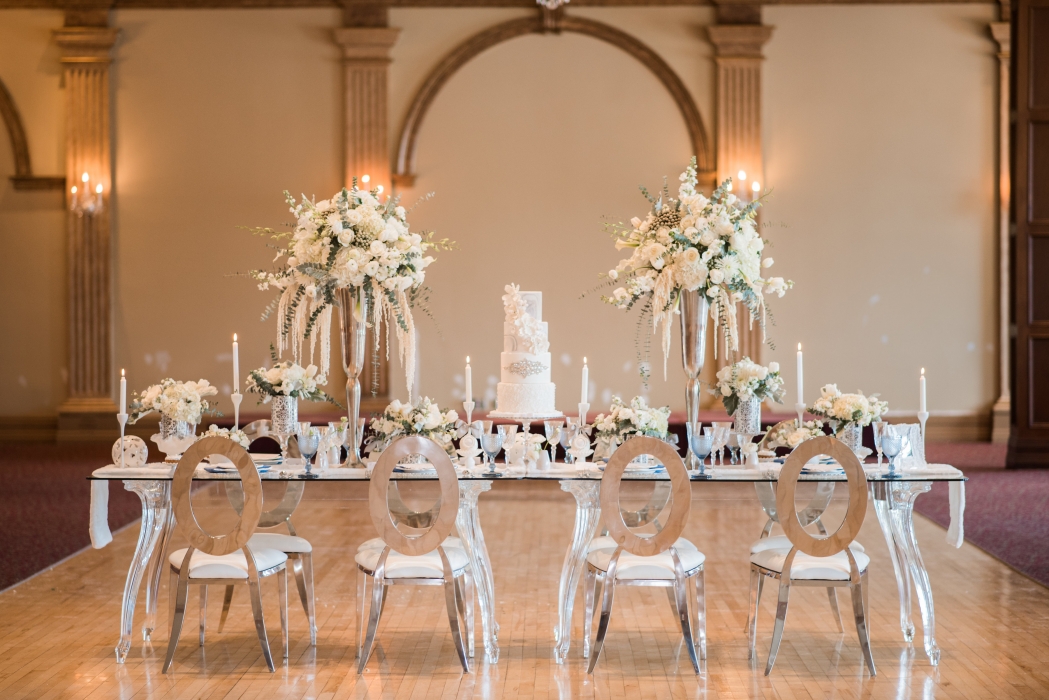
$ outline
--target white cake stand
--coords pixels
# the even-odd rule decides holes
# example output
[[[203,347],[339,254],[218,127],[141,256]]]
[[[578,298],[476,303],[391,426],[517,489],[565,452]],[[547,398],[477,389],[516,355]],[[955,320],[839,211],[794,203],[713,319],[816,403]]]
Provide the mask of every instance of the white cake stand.
[[[506,419],[521,423],[523,433],[527,434],[531,432],[530,427],[533,422],[564,417],[564,414],[560,411],[556,411],[545,413],[537,413],[533,414],[523,413],[515,413],[494,411],[488,414],[488,418],[495,418]]]

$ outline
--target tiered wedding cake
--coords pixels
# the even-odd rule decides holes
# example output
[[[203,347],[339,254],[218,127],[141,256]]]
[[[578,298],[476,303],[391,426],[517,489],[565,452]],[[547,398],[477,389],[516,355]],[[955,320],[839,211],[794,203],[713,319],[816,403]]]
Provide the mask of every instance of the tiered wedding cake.
[[[542,292],[521,292],[516,285],[506,285],[503,298],[505,314],[504,329],[504,350],[500,357],[501,380],[497,387],[497,408],[489,415],[499,418],[540,418],[561,416],[561,412],[555,409],[555,385],[551,381],[551,355],[549,351],[547,323],[542,321]]]

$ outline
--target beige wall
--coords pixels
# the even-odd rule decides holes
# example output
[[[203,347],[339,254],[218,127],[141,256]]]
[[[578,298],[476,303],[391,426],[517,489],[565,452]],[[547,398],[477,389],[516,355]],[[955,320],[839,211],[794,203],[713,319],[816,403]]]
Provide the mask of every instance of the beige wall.
[[[776,189],[765,220],[789,226],[770,229],[777,272],[797,281],[795,291],[773,305],[778,325],[773,332],[793,387],[790,347],[805,342],[810,396],[823,381],[882,393],[894,407],[913,408],[912,376],[923,363],[929,370],[932,410],[983,410],[994,397],[993,131],[995,59],[981,24],[992,19],[990,6],[766,8],[766,23],[776,26],[765,64],[766,181]],[[242,368],[262,362],[276,326],[257,319],[268,298],[233,273],[268,263],[271,253],[237,225],[280,225],[287,220],[280,190],[327,196],[341,185],[341,69],[330,31],[341,19],[336,10],[141,11],[114,12],[113,24],[124,31],[113,73],[116,164],[116,359],[138,387],[168,375],[230,383],[229,336],[242,334]],[[437,98],[420,135],[417,186],[404,196],[408,204],[427,191],[438,195],[413,212],[413,223],[458,241],[461,249],[442,255],[429,276],[440,334],[429,320],[421,320],[421,389],[444,402],[460,395],[463,357],[474,356],[476,394],[498,370],[502,286],[510,280],[544,292],[561,409],[575,410],[581,356],[590,357],[596,410],[612,392],[630,395],[640,390],[634,359],[635,318],[604,307],[595,296],[579,299],[618,258],[600,224],[645,212],[637,184],[658,186],[664,174],[674,180],[690,154],[686,131],[674,105],[658,81],[623,52],[590,38],[567,35],[522,37],[489,50],[464,68]],[[0,237],[20,263],[3,276],[0,325],[20,330],[0,346],[0,414],[52,413],[63,396],[64,335],[63,238],[59,197],[10,191],[11,156],[5,141],[0,147]],[[62,172],[59,70],[48,32],[62,23],[58,13],[3,11],[0,27],[0,75],[20,104],[38,173]],[[713,19],[708,9],[578,9],[569,11],[608,22],[649,43],[679,73],[698,105],[713,143],[714,65],[702,28]],[[521,10],[392,10],[391,25],[402,28],[390,72],[391,134],[395,134],[412,93],[436,60],[465,37]],[[680,357],[674,352],[665,384],[658,355],[653,360],[652,400],[682,407]]]

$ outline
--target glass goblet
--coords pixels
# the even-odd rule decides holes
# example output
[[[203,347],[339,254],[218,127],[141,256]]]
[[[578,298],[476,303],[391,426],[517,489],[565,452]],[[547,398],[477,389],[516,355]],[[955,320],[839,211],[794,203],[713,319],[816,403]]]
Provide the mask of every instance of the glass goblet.
[[[879,420],[871,423],[875,445],[878,457],[878,466],[882,464],[883,451],[882,444],[882,439],[885,434],[885,430],[889,423]]]
[[[560,432],[564,425],[564,420],[544,420],[544,434],[550,447],[550,460],[552,464],[556,459],[556,447],[560,437]]]
[[[513,445],[515,441],[515,437],[518,427],[516,424],[503,424],[496,427],[498,433],[501,437],[501,444],[504,446],[509,447]],[[504,456],[504,464],[505,462],[505,454]]]
[[[572,445],[572,441],[579,433],[579,426],[575,421],[570,419],[567,424],[562,430],[560,434],[560,442],[561,446],[565,452],[565,460],[567,464],[574,464],[575,458],[569,451]]]
[[[697,435],[693,433],[690,440],[690,446],[693,452],[699,459],[700,466],[699,471],[702,472],[705,470],[705,459],[711,453],[713,444],[713,437],[711,434]]]
[[[503,435],[499,433],[484,433],[481,438],[481,446],[483,450],[488,458],[489,470],[494,473],[495,459],[502,447],[503,443]]]
[[[302,478],[307,479],[313,479],[320,477],[311,471],[311,461],[313,457],[317,452],[320,440],[320,435],[318,430],[313,428],[308,428],[304,431],[300,431],[298,438],[299,450],[305,461],[305,473]]]
[[[903,444],[903,438],[893,430],[885,433],[882,437],[882,449],[885,455],[889,460],[889,471],[890,475],[895,473],[895,459],[902,450]]]

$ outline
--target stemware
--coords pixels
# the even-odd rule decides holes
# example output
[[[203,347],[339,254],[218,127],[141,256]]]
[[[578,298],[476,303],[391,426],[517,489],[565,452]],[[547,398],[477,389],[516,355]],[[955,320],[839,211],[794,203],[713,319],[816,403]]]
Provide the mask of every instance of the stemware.
[[[711,454],[713,443],[713,435],[709,433],[701,435],[693,433],[690,437],[690,446],[693,452],[699,459],[699,472],[702,473],[705,469],[705,460],[707,456]],[[713,467],[713,459],[710,466]]]
[[[714,449],[718,452],[719,465],[723,466],[724,451],[729,444],[732,422],[714,422],[713,426],[715,430],[715,445]],[[719,430],[721,437],[718,437]]]
[[[903,446],[903,438],[892,428],[888,428],[881,437],[882,450],[888,459],[888,470],[890,475],[894,474],[896,469],[895,458],[901,453]]]
[[[579,427],[574,418],[569,418],[566,426],[561,432],[560,439],[560,443],[565,453],[565,460],[567,464],[573,464],[575,461],[575,456],[569,451],[572,446],[572,442],[579,433]]]
[[[885,421],[879,420],[871,423],[876,451],[878,456],[878,465],[881,466],[883,454],[882,441],[887,424]]]
[[[320,432],[315,428],[308,427],[310,423],[305,423],[306,429],[302,429],[302,425],[300,422],[300,431],[297,438],[299,450],[305,461],[305,472],[301,477],[305,479],[315,479],[320,477],[311,471],[311,460],[318,450],[320,439]]]
[[[504,438],[502,433],[484,433],[481,438],[481,446],[485,453],[488,459],[489,471],[495,472],[495,459],[502,447]]]
[[[498,433],[501,437],[501,445],[508,448],[513,446],[515,442],[515,438],[518,427],[516,424],[504,424],[496,427]],[[507,463],[507,456],[504,452],[504,463]]]
[[[329,450],[337,454],[329,455],[329,460],[333,463],[337,463],[341,462],[341,450],[345,443],[348,432],[348,420],[328,422],[329,432]]]
[[[560,433],[564,425],[564,420],[544,420],[544,433],[550,448],[550,460],[553,464],[556,459],[556,447],[560,439]]]

